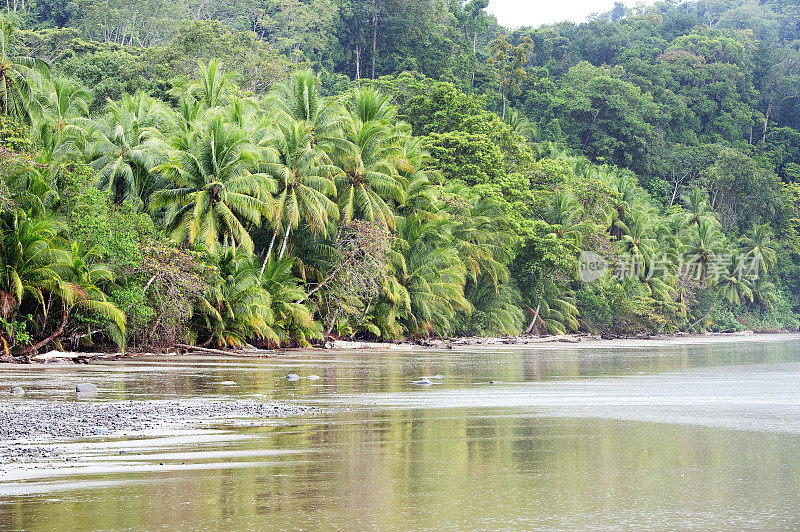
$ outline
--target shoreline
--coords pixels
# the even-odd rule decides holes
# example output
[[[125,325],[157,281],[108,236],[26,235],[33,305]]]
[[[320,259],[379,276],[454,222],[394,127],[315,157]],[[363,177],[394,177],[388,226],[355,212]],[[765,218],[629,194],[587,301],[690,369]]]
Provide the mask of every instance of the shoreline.
[[[0,357],[0,364],[72,362],[78,364],[88,364],[93,361],[141,358],[173,357],[181,355],[214,356],[227,356],[235,358],[277,358],[319,354],[329,352],[379,351],[448,350],[474,347],[485,348],[511,348],[531,346],[539,347],[576,345],[581,347],[626,346],[636,347],[650,345],[655,346],[659,345],[748,341],[800,338],[800,332],[764,332],[743,331],[728,333],[681,333],[644,337],[604,338],[598,335],[580,334],[534,337],[523,336],[503,337],[471,337],[392,342],[335,340],[327,342],[324,347],[306,347],[267,349],[251,348],[242,350],[206,349],[182,348],[178,350],[159,353],[149,352],[135,352],[121,353],[52,351],[33,356],[26,360],[4,357]]]

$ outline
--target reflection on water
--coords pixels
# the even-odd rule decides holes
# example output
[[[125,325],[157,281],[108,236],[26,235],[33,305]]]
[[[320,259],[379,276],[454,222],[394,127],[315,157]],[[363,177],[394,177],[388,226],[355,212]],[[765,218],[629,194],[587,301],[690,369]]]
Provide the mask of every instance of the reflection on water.
[[[334,353],[303,360],[164,359],[74,367],[13,367],[0,370],[0,389],[20,383],[37,399],[73,400],[69,390],[76,380],[94,382],[104,390],[100,400],[235,396],[320,403],[331,413],[264,426],[230,426],[145,439],[63,444],[61,450],[76,460],[74,469],[43,469],[0,482],[0,529],[397,529],[615,529],[625,527],[657,529],[800,528],[800,343],[796,337],[739,343],[600,348],[565,346],[483,352],[418,352]],[[443,374],[442,384],[420,388],[409,384],[420,376]],[[285,374],[323,375],[320,381],[285,382]],[[237,387],[222,386],[222,381],[236,381]]]

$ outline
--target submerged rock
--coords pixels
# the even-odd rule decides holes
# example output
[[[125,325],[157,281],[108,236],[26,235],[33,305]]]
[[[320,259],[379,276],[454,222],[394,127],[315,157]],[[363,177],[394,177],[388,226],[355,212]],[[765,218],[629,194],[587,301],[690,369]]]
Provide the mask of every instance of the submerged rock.
[[[421,379],[413,382],[414,385],[423,386],[431,385],[435,384],[427,377],[425,377]]]
[[[82,393],[87,394],[96,393],[99,391],[97,386],[91,383],[81,383],[76,386],[75,391],[78,393]]]
[[[286,378],[289,381],[298,381],[300,380],[300,376],[292,373],[292,374],[287,375]]]
[[[237,383],[234,381],[221,381],[223,382],[218,383],[223,386],[237,386]]]
[[[318,380],[323,378],[317,375],[313,374],[306,377],[309,380]]]
[[[11,393],[15,396],[21,396],[25,395],[26,391],[21,387],[17,386],[12,389]]]

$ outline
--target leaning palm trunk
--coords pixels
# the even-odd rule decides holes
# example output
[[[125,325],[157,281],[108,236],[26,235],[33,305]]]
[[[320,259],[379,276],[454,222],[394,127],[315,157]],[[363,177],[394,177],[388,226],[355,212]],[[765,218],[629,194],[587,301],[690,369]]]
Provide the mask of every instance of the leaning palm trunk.
[[[540,318],[539,314],[541,306],[542,305],[538,305],[537,308],[534,313],[534,316],[531,323],[527,329],[525,333],[526,335],[531,334],[535,327],[536,323]]]
[[[279,260],[283,258],[284,255],[287,248],[288,241],[291,229],[291,225],[288,225],[286,231],[283,242],[281,250],[279,256]]]
[[[276,226],[276,227],[269,245],[267,251],[266,255],[262,264],[259,274],[259,282],[262,278],[267,264],[270,258],[274,244],[276,240],[281,227],[280,225]]]
[[[693,329],[709,315],[718,305],[722,300],[722,296],[720,296],[717,300],[706,312],[703,316],[694,323],[692,324],[690,328]]]

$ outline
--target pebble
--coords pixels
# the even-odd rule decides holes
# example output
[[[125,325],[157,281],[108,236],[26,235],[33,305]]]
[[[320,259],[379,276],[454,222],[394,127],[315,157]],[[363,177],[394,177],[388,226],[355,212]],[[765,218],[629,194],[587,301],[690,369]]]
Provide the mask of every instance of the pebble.
[[[75,439],[114,435],[133,434],[167,426],[174,428],[178,426],[189,428],[209,419],[226,420],[247,418],[257,420],[268,418],[282,418],[319,412],[319,408],[244,400],[236,401],[210,401],[206,400],[184,401],[165,400],[149,401],[124,401],[104,403],[64,402],[29,400],[17,402],[9,401],[1,403],[0,414],[0,465],[11,462],[50,460],[61,457],[55,449],[37,445],[36,441],[54,439]]]

